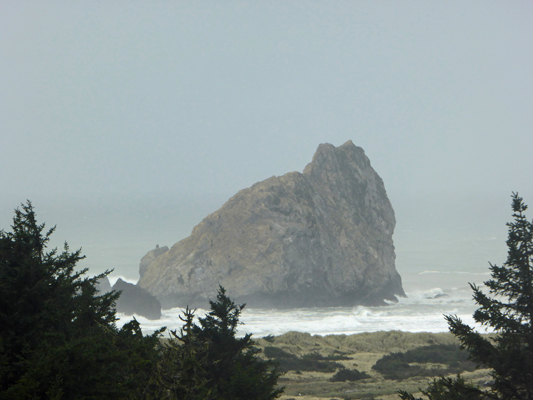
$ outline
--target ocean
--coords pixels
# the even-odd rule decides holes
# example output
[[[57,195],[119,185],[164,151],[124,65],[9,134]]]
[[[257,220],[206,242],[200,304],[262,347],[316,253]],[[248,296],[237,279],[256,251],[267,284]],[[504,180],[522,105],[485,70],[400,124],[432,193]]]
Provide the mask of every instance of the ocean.
[[[270,335],[279,335],[291,331],[305,332],[315,335],[343,334],[348,335],[356,333],[397,330],[408,332],[444,332],[449,329],[443,315],[456,315],[471,326],[475,326],[472,315],[476,307],[472,300],[470,287],[461,287],[445,291],[440,288],[435,288],[425,291],[407,292],[407,298],[400,298],[399,302],[380,307],[365,307],[361,306],[349,307],[304,308],[285,310],[255,309],[244,308],[237,333],[241,336],[249,332],[255,337],[262,337]],[[140,316],[134,316],[140,323],[144,333],[150,333],[164,326],[169,330],[179,329],[183,325],[178,316],[183,315],[183,308],[163,309],[161,320],[149,320]],[[119,326],[130,320],[131,316],[120,315]],[[207,310],[197,309],[196,316],[204,316]],[[476,326],[484,332],[484,328]]]
[[[313,308],[286,310],[265,310],[244,308],[239,334],[250,333],[257,337],[282,334],[289,331],[297,331],[320,335],[396,330],[411,332],[445,332],[449,330],[443,315],[456,315],[471,326],[475,326],[472,315],[477,307],[473,300],[469,282],[483,287],[483,282],[490,278],[489,261],[499,265],[505,261],[507,252],[506,244],[508,213],[504,206],[496,213],[493,209],[476,208],[476,212],[450,206],[448,213],[435,213],[431,210],[418,209],[416,213],[397,213],[397,226],[393,237],[396,250],[396,268],[400,274],[407,297],[399,299],[398,303],[380,307],[360,307]],[[137,317],[144,331],[150,332],[162,326],[176,330],[182,325],[178,317],[183,310],[177,309],[163,310],[163,318],[156,322]],[[203,315],[206,310],[197,310],[197,315]],[[121,321],[129,320],[128,317],[121,317]],[[175,242],[159,243],[169,245]]]
[[[397,224],[393,239],[396,250],[396,268],[401,276],[407,298],[400,298],[398,303],[382,307],[347,307],[282,310],[257,310],[244,308],[238,334],[251,333],[257,337],[282,334],[289,331],[298,331],[321,335],[396,330],[415,332],[444,332],[448,330],[443,315],[456,315],[473,326],[472,313],[476,309],[468,282],[480,285],[489,278],[489,261],[500,265],[505,261],[507,228],[504,223],[510,219],[510,207],[506,204],[490,204],[488,209],[477,201],[472,209],[460,202],[461,207],[440,204],[438,208],[400,205],[396,211]],[[190,234],[192,229],[201,219],[221,206],[224,199],[207,197],[202,199],[147,199],[97,203],[81,201],[61,204],[53,202],[34,202],[39,222],[45,222],[48,227],[58,225],[49,246],[61,248],[66,240],[69,244],[71,251],[80,248],[87,258],[79,263],[80,268],[88,268],[91,276],[112,268],[111,281],[120,277],[134,284],[139,279],[138,268],[140,259],[157,244],[170,246]],[[149,333],[163,326],[169,329],[179,329],[181,323],[179,319],[180,309],[163,310],[162,320],[152,321],[136,316],[144,332]],[[11,209],[2,208],[2,228],[8,230],[13,209],[18,205],[14,202]],[[119,315],[119,326],[132,318]],[[202,315],[206,310],[197,310],[197,315]]]

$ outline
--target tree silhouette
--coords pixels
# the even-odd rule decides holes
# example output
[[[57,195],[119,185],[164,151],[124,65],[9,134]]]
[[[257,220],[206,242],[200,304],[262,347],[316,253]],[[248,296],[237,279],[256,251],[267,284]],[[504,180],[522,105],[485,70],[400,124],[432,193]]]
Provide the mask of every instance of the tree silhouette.
[[[456,316],[446,316],[450,331],[460,340],[461,346],[469,352],[471,359],[485,368],[490,368],[494,383],[489,391],[483,392],[459,379],[453,380],[443,378],[433,383],[425,393],[432,400],[478,398],[509,400],[533,400],[533,222],[528,221],[525,215],[527,207],[517,193],[512,194],[513,222],[507,223],[509,228],[507,241],[508,253],[506,262],[501,266],[490,264],[491,278],[485,282],[490,294],[485,294],[480,287],[471,284],[474,300],[480,307],[472,314],[476,322],[493,330],[498,335],[493,339],[486,338],[469,326],[465,324]],[[401,391],[400,396],[404,400],[415,399],[412,395]]]
[[[198,318],[199,324],[193,322],[194,312],[187,309],[182,320],[186,323],[179,334],[172,332],[173,336],[164,351],[164,362],[161,371],[163,384],[167,387],[170,398],[181,399],[201,399],[268,400],[276,398],[282,393],[283,389],[275,389],[280,374],[272,361],[264,361],[257,357],[259,350],[253,347],[253,342],[250,333],[241,338],[236,337],[239,318],[245,305],[237,305],[227,296],[224,288],[219,287],[216,301],[210,301],[210,311],[204,318]]]
[[[83,277],[87,270],[76,270],[77,263],[83,258],[79,250],[71,253],[66,242],[62,253],[58,253],[56,249],[46,252],[46,248],[55,227],[45,232],[45,224],[38,225],[33,205],[29,201],[14,212],[12,232],[0,231],[0,399],[29,398],[57,399],[62,398],[125,398],[131,396],[141,398],[152,389],[150,381],[157,356],[156,347],[160,331],[143,338],[138,322],[134,320],[117,330],[114,303],[120,294],[114,292],[100,295],[95,287],[99,279],[105,277],[110,271],[91,278]]]

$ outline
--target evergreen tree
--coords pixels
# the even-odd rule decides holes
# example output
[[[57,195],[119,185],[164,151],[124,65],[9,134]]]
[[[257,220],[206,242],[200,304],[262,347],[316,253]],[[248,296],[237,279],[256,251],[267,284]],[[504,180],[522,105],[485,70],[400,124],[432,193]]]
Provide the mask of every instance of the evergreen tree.
[[[431,400],[452,399],[481,398],[504,400],[533,400],[533,222],[529,222],[524,214],[527,208],[520,196],[513,192],[512,205],[514,221],[507,224],[509,228],[507,241],[508,253],[506,262],[501,266],[490,264],[491,279],[485,282],[490,295],[484,293],[479,286],[471,284],[474,300],[480,306],[473,314],[474,320],[482,325],[493,329],[497,336],[493,339],[488,339],[465,324],[456,316],[446,316],[450,330],[461,341],[461,346],[469,352],[471,359],[484,368],[490,368],[494,383],[490,391],[486,392],[477,391],[476,397],[464,397],[476,389],[460,380],[447,380],[443,378],[431,386],[427,394]],[[414,398],[403,391],[399,396],[406,400]]]
[[[277,380],[280,375],[274,362],[261,360],[257,355],[259,350],[253,347],[253,342],[250,333],[241,338],[236,337],[239,318],[244,305],[237,305],[227,296],[224,288],[220,287],[215,301],[210,301],[210,312],[203,318],[199,318],[199,325],[193,322],[193,312],[187,309],[185,313],[185,325],[180,334],[173,333],[174,337],[163,352],[163,367],[161,371],[161,381],[169,390],[170,397],[175,399],[258,400],[268,400],[276,398],[282,393],[283,389],[276,389]]]
[[[160,398],[187,400],[203,399],[206,400],[214,398],[207,384],[207,370],[208,366],[207,355],[209,343],[201,340],[197,335],[193,333],[194,321],[194,311],[187,307],[184,314],[184,318],[180,316],[180,319],[185,323],[178,334],[176,331],[171,331],[171,338],[162,346],[161,353],[161,359],[159,363],[158,372],[159,381],[161,389]]]
[[[44,232],[45,224],[37,224],[34,209],[29,201],[14,212],[12,232],[0,231],[0,399],[16,399],[32,398],[53,399],[146,397],[153,388],[151,381],[157,357],[156,347],[160,331],[144,338],[137,321],[132,321],[119,330],[116,326],[115,302],[120,293],[99,294],[95,287],[98,280],[106,276],[110,271],[92,278],[83,277],[87,270],[76,271],[76,264],[83,258],[79,250],[71,253],[66,242],[62,253],[58,253],[56,249],[46,252],[46,247],[54,228]]]
[[[254,348],[250,333],[241,338],[236,337],[240,314],[246,305],[237,305],[227,296],[224,288],[220,286],[216,301],[210,301],[210,312],[203,318],[199,318],[200,326],[193,326],[193,332],[205,342],[209,343],[208,360],[210,367],[207,374],[208,384],[218,394],[220,399],[264,400],[277,398],[283,391],[274,387],[280,374],[271,362],[261,360],[257,357],[258,349]]]

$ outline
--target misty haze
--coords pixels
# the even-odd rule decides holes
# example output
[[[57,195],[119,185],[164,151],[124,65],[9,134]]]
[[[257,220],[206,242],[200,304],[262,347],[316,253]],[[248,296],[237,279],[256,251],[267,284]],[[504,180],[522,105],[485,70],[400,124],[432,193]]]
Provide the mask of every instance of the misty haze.
[[[506,243],[513,191],[533,205],[533,112],[533,27],[533,5],[529,2],[338,2],[138,2],[0,2],[0,80],[3,86],[0,101],[0,229],[10,232],[14,210],[30,199],[40,223],[57,227],[48,246],[62,248],[65,241],[87,257],[76,265],[94,276],[112,268],[107,289],[124,287],[124,302],[117,306],[119,328],[135,317],[147,336],[163,326],[177,330],[186,305],[198,307],[197,315],[205,315],[221,284],[239,304],[246,303],[237,334],[265,338],[296,332],[320,336],[388,331],[443,333],[449,330],[443,315],[455,314],[474,326],[471,282],[481,286],[490,277],[489,263],[502,264],[508,255]],[[147,311],[125,305],[152,302]]]

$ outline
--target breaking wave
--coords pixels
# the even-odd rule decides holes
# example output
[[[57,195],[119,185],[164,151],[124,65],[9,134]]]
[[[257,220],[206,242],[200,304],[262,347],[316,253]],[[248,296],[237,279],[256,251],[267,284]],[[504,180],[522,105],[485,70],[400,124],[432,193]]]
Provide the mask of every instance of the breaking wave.
[[[446,292],[439,288],[433,288],[428,290],[424,290],[407,293],[408,298],[400,298],[398,302],[381,307],[366,307],[362,306],[348,307],[306,308],[283,310],[253,309],[245,308],[241,316],[242,324],[239,329],[239,334],[251,333],[258,338],[269,335],[278,335],[291,331],[305,332],[316,335],[343,334],[350,334],[368,332],[398,330],[408,332],[445,332],[449,329],[443,315],[456,315],[469,325],[476,326],[471,316],[477,307],[473,302],[470,290],[462,289],[452,289]],[[169,331],[179,329],[183,325],[178,316],[183,314],[181,307],[163,310],[161,320],[151,321],[139,316],[134,317],[140,322],[144,332],[149,333],[165,325]],[[131,317],[120,316],[119,324],[130,321]],[[197,309],[195,315],[204,316],[207,310]]]

